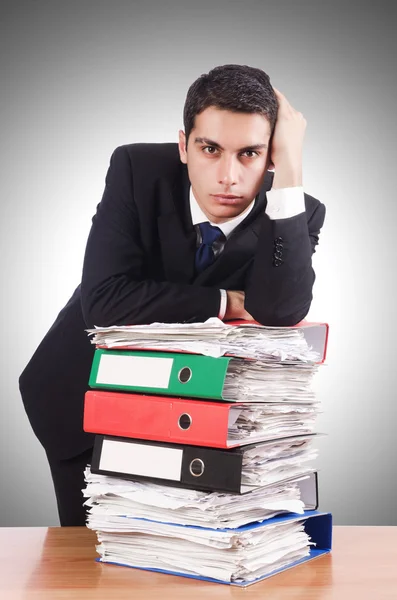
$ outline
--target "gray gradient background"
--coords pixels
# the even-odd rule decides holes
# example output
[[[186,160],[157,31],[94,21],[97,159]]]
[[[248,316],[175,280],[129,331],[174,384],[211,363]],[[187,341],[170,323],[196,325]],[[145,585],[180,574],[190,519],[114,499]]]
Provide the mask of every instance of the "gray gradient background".
[[[310,318],[330,322],[328,365],[317,375],[316,388],[324,408],[317,427],[328,434],[319,443],[320,495],[322,508],[333,512],[336,524],[397,525],[397,481],[395,329],[396,119],[395,20],[387,1],[365,8],[365,2],[342,4],[298,1],[247,2],[146,2],[144,9],[133,2],[13,2],[2,16],[1,47],[0,226],[1,286],[0,526],[58,525],[55,499],[44,451],[34,436],[24,412],[17,387],[18,376],[78,282],[92,215],[102,194],[109,157],[116,146],[126,143],[176,141],[187,87],[198,76],[218,64],[237,62],[263,68],[296,108],[303,112],[308,122],[304,159],[304,189],[324,202],[329,210],[314,262],[317,278]]]

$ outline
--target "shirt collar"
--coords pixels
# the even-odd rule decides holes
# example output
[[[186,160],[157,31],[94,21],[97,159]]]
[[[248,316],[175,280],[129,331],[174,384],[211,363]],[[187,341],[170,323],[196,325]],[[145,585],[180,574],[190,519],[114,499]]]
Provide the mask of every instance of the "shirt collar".
[[[251,203],[245,210],[245,211],[227,222],[221,223],[214,223],[210,221],[200,207],[195,197],[191,185],[190,188],[189,197],[191,214],[193,226],[205,222],[209,222],[211,225],[219,227],[227,239],[237,226],[246,218],[253,208],[255,203],[255,198]]]

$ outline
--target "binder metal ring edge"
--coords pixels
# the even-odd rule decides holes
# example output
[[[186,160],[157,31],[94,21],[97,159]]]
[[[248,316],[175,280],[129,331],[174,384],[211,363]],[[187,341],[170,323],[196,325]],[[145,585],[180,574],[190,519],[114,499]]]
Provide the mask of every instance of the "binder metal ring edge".
[[[178,419],[178,426],[182,431],[186,431],[191,427],[192,423],[192,416],[187,413],[182,413]],[[189,418],[189,425],[186,427],[182,427],[180,423],[181,419],[185,416]]]
[[[192,476],[195,477],[200,477],[204,472],[205,467],[204,463],[201,459],[197,458],[196,458],[192,460],[189,465],[189,470]],[[192,469],[193,462],[194,463],[199,463],[201,468],[201,472],[199,473],[194,473]]]
[[[180,383],[185,384],[189,382],[191,380],[192,376],[192,369],[189,367],[185,366],[180,369],[178,373],[178,379]],[[189,372],[189,376],[187,380],[186,381],[182,381],[181,376],[182,372],[186,370],[190,371]]]

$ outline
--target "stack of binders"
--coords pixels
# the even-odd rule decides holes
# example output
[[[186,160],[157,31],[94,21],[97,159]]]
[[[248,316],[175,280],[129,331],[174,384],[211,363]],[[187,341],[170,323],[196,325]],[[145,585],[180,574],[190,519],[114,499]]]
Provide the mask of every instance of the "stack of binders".
[[[84,430],[96,434],[92,463],[86,470],[88,517],[87,525],[98,533],[100,561],[241,586],[245,586],[331,550],[331,514],[318,512],[317,474],[311,462],[314,458],[315,420],[319,407],[310,384],[319,364],[324,361],[328,328],[325,324],[307,324],[299,328],[271,328],[237,323],[225,332],[239,338],[223,346],[221,356],[194,354],[198,347],[202,351],[205,332],[195,325],[191,339],[176,323],[156,333],[149,325],[123,328],[123,336],[117,339],[117,328],[95,329],[96,348],[84,408]],[[258,360],[258,352],[250,349],[264,347],[265,338],[271,340],[265,355]],[[226,326],[222,322],[220,334],[224,335]]]

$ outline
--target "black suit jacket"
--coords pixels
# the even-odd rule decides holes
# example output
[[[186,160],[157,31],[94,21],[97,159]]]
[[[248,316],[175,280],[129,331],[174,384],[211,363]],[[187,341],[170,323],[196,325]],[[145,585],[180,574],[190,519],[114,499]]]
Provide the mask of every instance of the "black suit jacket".
[[[118,147],[112,155],[104,193],[93,220],[85,253],[82,281],[35,352],[19,380],[22,397],[31,424],[38,438],[51,456],[62,459],[76,455],[92,445],[94,435],[84,433],[82,429],[84,394],[87,389],[94,348],[84,330],[91,327],[154,322],[203,321],[218,314],[220,305],[220,289],[245,290],[245,308],[255,319],[265,325],[285,326],[295,324],[305,317],[310,307],[314,277],[311,260],[325,216],[325,208],[319,201],[305,193],[306,212],[291,218],[271,221],[265,213],[266,193],[271,187],[273,174],[268,172],[252,211],[236,229],[226,243],[223,251],[212,265],[196,277],[194,270],[196,239],[189,208],[189,181],[186,166],[180,162],[177,144],[135,144]]]

